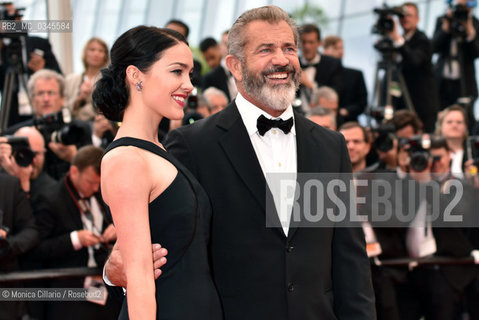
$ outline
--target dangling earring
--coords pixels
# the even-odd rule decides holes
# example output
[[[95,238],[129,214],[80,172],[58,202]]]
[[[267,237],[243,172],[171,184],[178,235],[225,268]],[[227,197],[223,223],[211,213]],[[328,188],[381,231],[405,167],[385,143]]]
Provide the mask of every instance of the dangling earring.
[[[137,91],[140,91],[138,92],[142,91],[143,87],[142,81],[138,81],[140,82],[137,82],[135,86]]]

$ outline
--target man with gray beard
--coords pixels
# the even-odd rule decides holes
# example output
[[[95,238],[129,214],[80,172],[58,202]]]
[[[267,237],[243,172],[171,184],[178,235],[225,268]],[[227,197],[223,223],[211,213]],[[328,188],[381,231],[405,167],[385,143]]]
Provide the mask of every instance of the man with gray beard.
[[[297,54],[298,36],[295,24],[283,10],[273,5],[247,11],[238,18],[229,32],[227,65],[237,82],[238,94],[235,100],[221,112],[170,133],[165,142],[166,149],[181,161],[200,182],[208,194],[213,211],[210,250],[214,280],[220,296],[226,320],[299,319],[303,320],[332,319],[375,319],[374,300],[370,281],[369,262],[365,251],[364,236],[361,229],[323,227],[319,228],[301,228],[290,222],[291,213],[274,203],[279,212],[268,213],[267,196],[274,187],[268,177],[267,173],[283,173],[295,176],[299,173],[324,172],[351,172],[351,165],[344,139],[340,134],[323,128],[293,112],[291,105],[299,82],[301,71]],[[118,250],[114,250],[106,270],[107,277],[118,285],[125,285],[126,281],[121,275],[121,260]],[[274,227],[267,226],[270,217],[280,223]]]

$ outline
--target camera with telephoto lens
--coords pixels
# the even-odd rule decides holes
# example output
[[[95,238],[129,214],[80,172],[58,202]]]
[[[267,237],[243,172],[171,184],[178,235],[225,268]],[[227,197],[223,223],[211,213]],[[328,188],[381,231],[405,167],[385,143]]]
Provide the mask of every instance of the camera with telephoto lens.
[[[29,142],[27,137],[19,136],[6,136],[7,140],[7,143],[11,145],[12,149],[12,154],[17,164],[22,167],[27,167],[32,163],[35,156],[35,153],[31,150]]]
[[[465,4],[453,4],[454,0],[446,0],[446,2],[449,6],[452,12],[452,17],[444,16],[449,21],[450,25],[450,32],[455,36],[461,38],[465,38],[467,34],[465,27],[465,24],[468,20],[471,9],[477,7],[477,1],[469,1]]]
[[[84,134],[84,128],[72,122],[72,118],[69,109],[63,107],[62,110],[58,112],[44,115],[43,117],[34,119],[34,126],[40,131],[44,138],[46,145],[50,142],[60,143],[64,145],[73,145],[81,142],[81,140]]]

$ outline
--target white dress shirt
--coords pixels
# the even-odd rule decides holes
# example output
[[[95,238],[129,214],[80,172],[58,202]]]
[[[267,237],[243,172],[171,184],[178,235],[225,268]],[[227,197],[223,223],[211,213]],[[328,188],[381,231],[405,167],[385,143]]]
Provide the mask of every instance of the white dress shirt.
[[[275,206],[285,235],[288,234],[292,206],[294,198],[294,190],[290,190],[286,193],[281,191],[278,179],[286,178],[287,180],[295,182],[297,174],[297,157],[296,134],[294,122],[289,134],[285,134],[281,129],[273,128],[266,132],[263,137],[258,133],[257,126],[257,120],[260,115],[264,115],[268,119],[281,119],[286,120],[292,117],[294,118],[291,104],[278,118],[273,117],[264,111],[255,106],[238,93],[236,100],[236,104],[248,134],[266,180],[268,186],[273,195]],[[283,175],[276,175],[280,173]]]
[[[89,198],[91,204],[87,204],[92,215],[93,221],[89,220],[85,215],[86,214],[81,214],[81,220],[83,225],[83,229],[93,231],[91,232],[101,237],[101,231],[103,228],[103,215],[101,210],[100,205],[94,196]],[[78,236],[78,231],[71,231],[70,236],[74,250],[79,250],[83,248]],[[94,249],[98,249],[101,245],[97,245],[88,247],[89,258],[87,266],[90,267],[96,267],[97,265],[94,258]]]
[[[457,178],[462,179],[464,178],[464,173],[462,167],[463,160],[464,154],[464,150],[459,150],[456,152],[450,152],[451,160],[451,172],[453,176]]]

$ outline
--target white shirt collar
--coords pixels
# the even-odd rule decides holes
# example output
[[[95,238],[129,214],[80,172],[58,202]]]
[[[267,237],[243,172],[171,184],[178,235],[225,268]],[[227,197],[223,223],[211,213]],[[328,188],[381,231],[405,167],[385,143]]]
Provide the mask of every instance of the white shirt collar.
[[[260,115],[264,115],[267,119],[281,119],[286,120],[292,117],[294,118],[294,113],[290,104],[285,111],[278,117],[273,117],[261,109],[257,107],[247,100],[238,92],[235,102],[241,117],[246,128],[249,136],[251,136],[258,132],[257,127],[257,120]],[[296,136],[294,120],[293,125],[291,129],[291,133]]]
[[[315,54],[317,55],[310,61],[307,61],[304,57],[300,57],[302,64],[306,65],[310,65],[317,64],[320,62],[321,57],[319,53]]]

